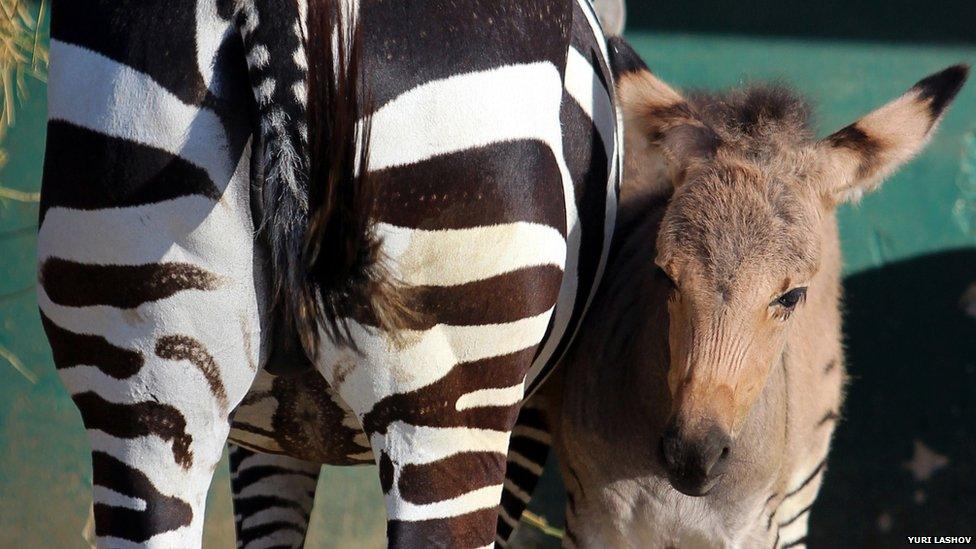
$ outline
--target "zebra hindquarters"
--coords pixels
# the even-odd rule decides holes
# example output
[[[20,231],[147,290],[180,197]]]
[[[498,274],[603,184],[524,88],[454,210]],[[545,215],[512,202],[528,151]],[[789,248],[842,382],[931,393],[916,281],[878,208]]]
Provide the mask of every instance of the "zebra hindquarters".
[[[302,547],[307,531],[321,465],[280,455],[257,453],[234,444],[229,444],[231,477],[237,546],[244,549],[263,547]]]
[[[206,495],[229,430],[229,413],[243,397],[256,374],[260,336],[258,308],[254,290],[249,230],[213,200],[201,196],[180,197],[165,203],[98,209],[75,209],[54,187],[74,183],[46,177],[42,198],[43,217],[38,238],[41,317],[62,381],[80,412],[91,442],[95,531],[99,546],[200,547]],[[70,132],[51,123],[47,155],[59,155],[59,139]],[[199,226],[186,228],[187,219],[199,216]],[[246,180],[236,180],[237,184],[246,192]]]

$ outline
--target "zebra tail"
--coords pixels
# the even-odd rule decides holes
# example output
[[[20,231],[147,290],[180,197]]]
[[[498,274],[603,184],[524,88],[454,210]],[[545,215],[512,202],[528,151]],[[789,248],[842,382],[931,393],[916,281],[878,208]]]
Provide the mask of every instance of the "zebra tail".
[[[355,348],[348,324],[349,318],[395,333],[409,315],[401,290],[384,266],[380,244],[373,227],[377,191],[366,174],[370,131],[369,117],[357,124],[361,113],[368,112],[369,101],[360,85],[363,34],[358,25],[346,22],[356,14],[344,14],[338,0],[312,0],[308,2],[307,30],[303,41],[308,67],[305,91],[305,120],[293,121],[300,130],[304,154],[294,155],[288,139],[268,140],[265,151],[264,221],[272,252],[273,289],[271,311],[278,346],[289,347],[289,338],[296,336],[307,356],[314,362],[321,331],[338,344]],[[290,173],[304,175],[296,180]],[[289,366],[269,364],[286,370]]]

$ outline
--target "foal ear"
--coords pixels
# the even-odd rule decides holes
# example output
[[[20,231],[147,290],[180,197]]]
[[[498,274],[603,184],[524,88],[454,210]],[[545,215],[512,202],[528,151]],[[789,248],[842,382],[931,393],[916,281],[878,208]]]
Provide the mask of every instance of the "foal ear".
[[[883,179],[909,160],[927,144],[946,109],[964,83],[968,74],[969,66],[960,64],[929,76],[918,82],[903,95],[824,139],[817,145],[827,157],[823,194],[835,203],[858,199],[865,193],[878,187]]]
[[[689,167],[696,162],[707,159],[714,155],[721,142],[717,134],[705,124],[685,98],[678,92],[652,74],[644,62],[625,40],[619,37],[611,37],[608,41],[611,65],[616,81],[617,94],[623,113],[625,131],[628,144],[638,137],[660,147],[672,173],[672,181],[677,186],[682,182]]]

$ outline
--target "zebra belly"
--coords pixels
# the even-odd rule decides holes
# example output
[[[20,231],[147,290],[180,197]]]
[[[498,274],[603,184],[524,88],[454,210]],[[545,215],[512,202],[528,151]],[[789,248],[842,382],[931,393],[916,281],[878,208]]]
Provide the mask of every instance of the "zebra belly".
[[[310,462],[332,465],[374,464],[373,455],[358,419],[330,388],[319,372],[315,371],[292,377],[275,377],[262,370],[257,377],[250,391],[232,415],[229,440],[248,449],[265,453],[284,455]]]

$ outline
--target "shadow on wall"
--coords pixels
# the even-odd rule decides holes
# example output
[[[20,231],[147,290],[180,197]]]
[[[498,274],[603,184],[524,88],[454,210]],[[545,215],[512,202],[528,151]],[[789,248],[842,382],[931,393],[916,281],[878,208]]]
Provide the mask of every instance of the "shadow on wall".
[[[707,0],[695,2],[677,2],[670,0],[628,0],[628,30],[699,33],[737,34],[867,40],[898,42],[924,42],[948,44],[976,43],[976,3],[971,0],[890,0],[853,1],[847,0],[778,0],[774,2],[767,0]]]
[[[976,536],[976,366],[976,318],[965,314],[959,299],[976,278],[976,249],[932,254],[856,274],[845,279],[847,354],[848,373],[851,377],[843,418],[836,433],[825,484],[811,516],[810,547],[889,547],[907,544],[907,536]]]

